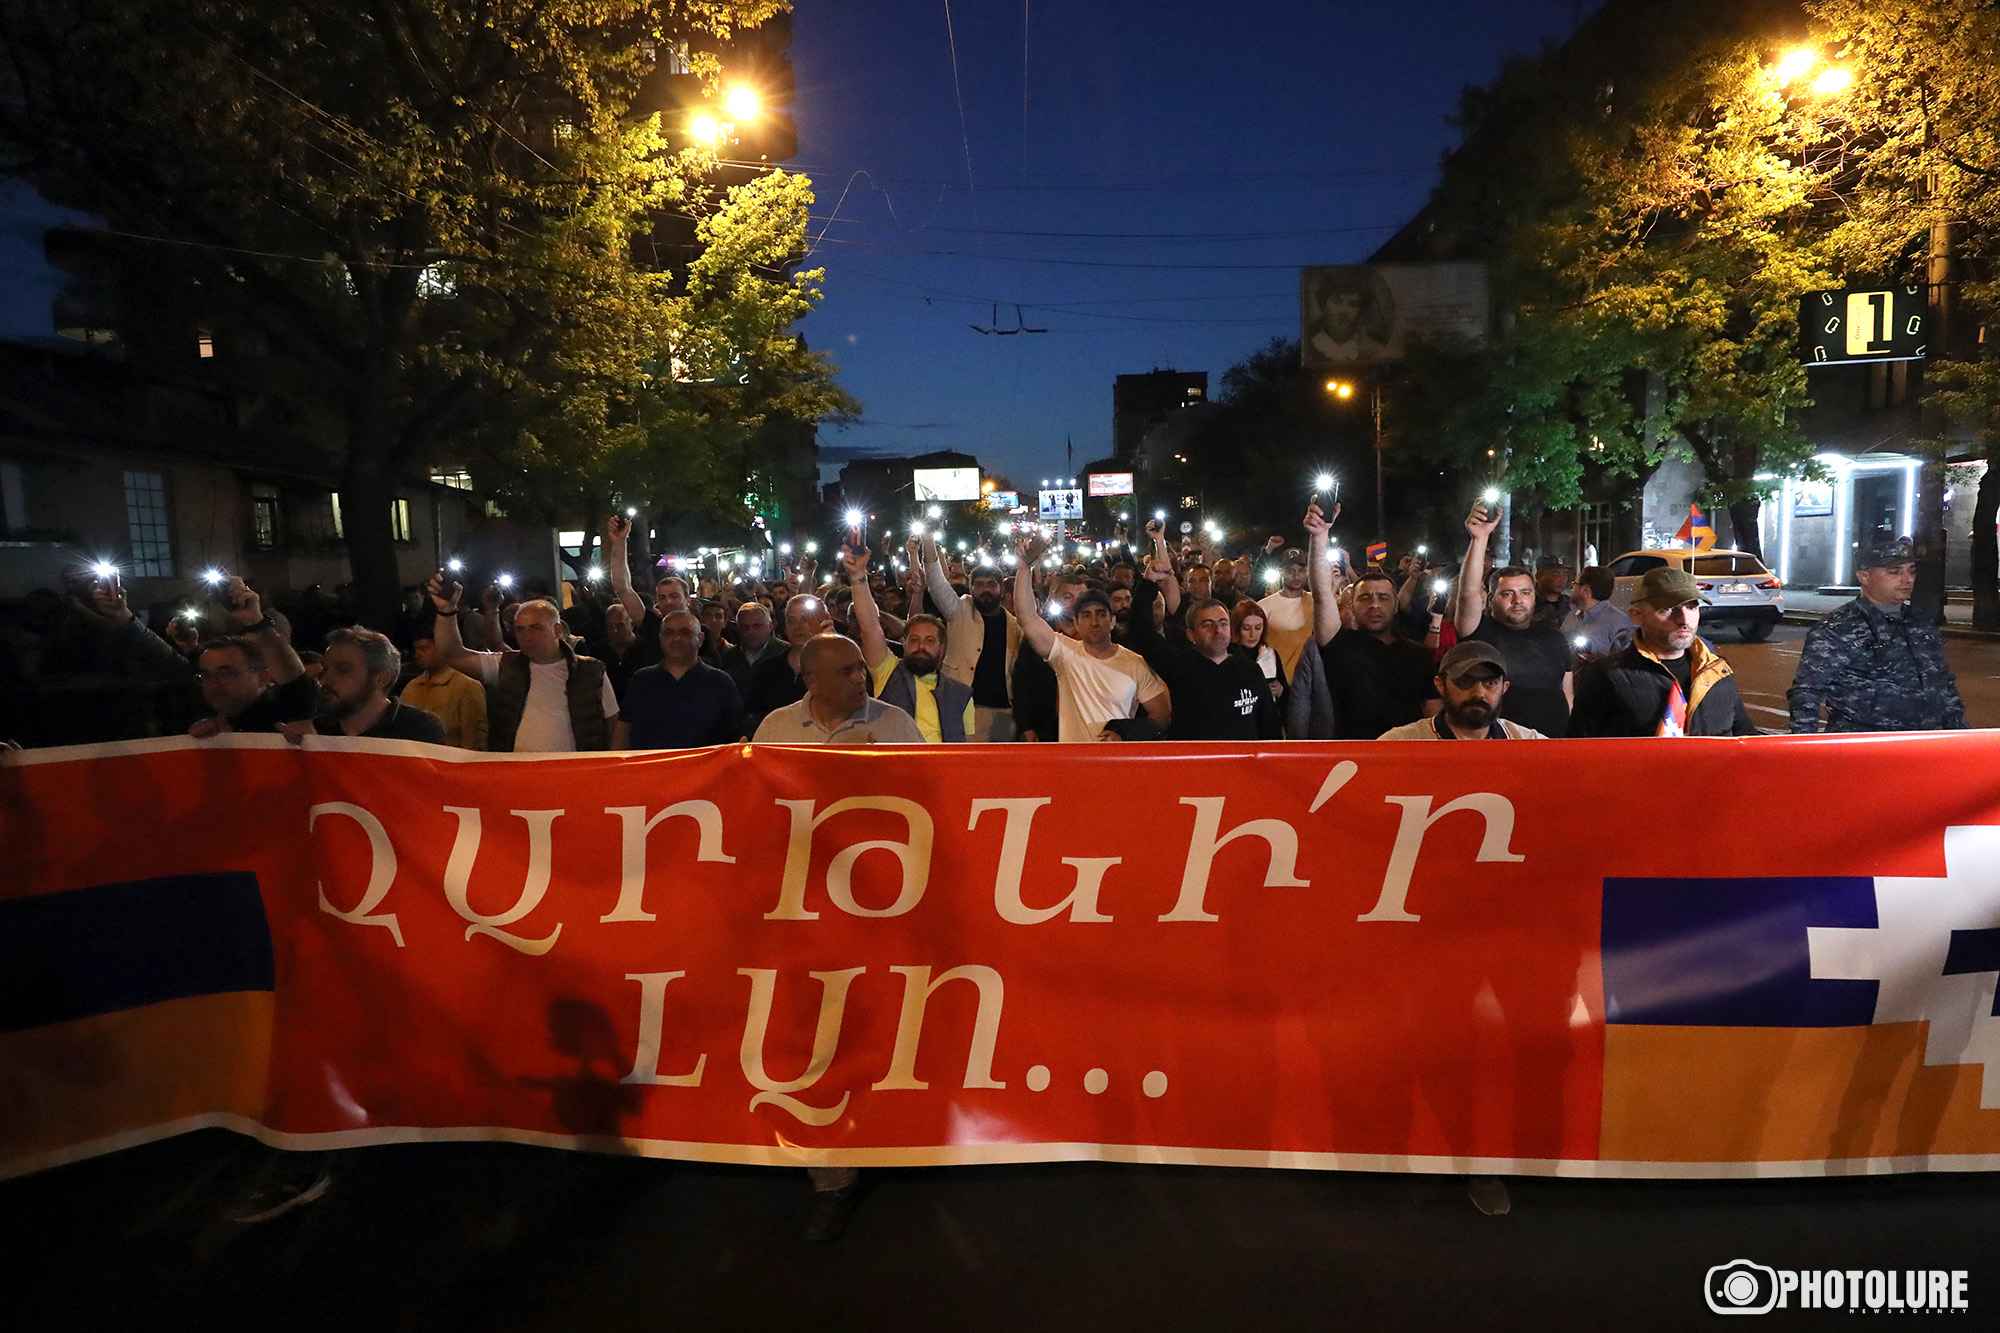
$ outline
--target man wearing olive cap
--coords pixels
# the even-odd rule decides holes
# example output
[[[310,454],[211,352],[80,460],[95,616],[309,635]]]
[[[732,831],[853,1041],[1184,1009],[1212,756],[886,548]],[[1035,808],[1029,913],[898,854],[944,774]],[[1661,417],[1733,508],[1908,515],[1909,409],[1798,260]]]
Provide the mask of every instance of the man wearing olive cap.
[[[1485,641],[1470,640],[1452,647],[1440,661],[1435,682],[1443,707],[1436,715],[1385,731],[1378,740],[1399,740],[1547,739],[1543,733],[1499,716],[1501,702],[1509,687],[1506,663],[1500,653]]]
[[[1915,564],[1908,539],[1893,539],[1865,548],[1855,568],[1862,595],[1830,613],[1808,633],[1788,698],[1794,734],[1819,733],[1824,705],[1826,730],[1840,732],[1964,729],[1967,725],[1964,708],[1935,627],[1913,619],[1906,604],[1915,582]]]
[[[1576,677],[1576,699],[1567,733],[1572,737],[1689,736],[1756,735],[1760,731],[1749,719],[1728,663],[1697,635],[1702,606],[1708,604],[1693,576],[1680,568],[1662,567],[1648,571],[1640,583],[1628,613],[1637,630],[1633,641],[1622,650],[1588,664]]]

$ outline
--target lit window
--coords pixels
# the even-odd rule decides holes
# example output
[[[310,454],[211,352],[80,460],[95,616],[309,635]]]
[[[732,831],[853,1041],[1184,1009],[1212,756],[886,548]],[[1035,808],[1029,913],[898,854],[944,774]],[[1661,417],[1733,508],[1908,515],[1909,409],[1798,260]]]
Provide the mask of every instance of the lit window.
[[[174,573],[163,473],[148,471],[125,471],[122,477],[128,520],[128,532],[130,548],[129,573],[139,577],[168,577]]]
[[[431,476],[432,482],[456,489],[468,491],[473,489],[472,479],[467,471],[461,470],[446,472],[433,469]]]
[[[335,491],[329,495],[332,528],[334,539],[344,539],[344,527],[340,495]]]
[[[395,498],[391,504],[391,524],[393,540],[400,543],[407,543],[411,541],[410,505],[406,498]]]
[[[279,500],[275,494],[261,495],[252,496],[252,534],[254,543],[259,550],[274,550],[278,544],[279,524]]]
[[[215,347],[213,335],[210,330],[202,329],[197,331],[197,354],[200,359],[212,359],[215,354]]]

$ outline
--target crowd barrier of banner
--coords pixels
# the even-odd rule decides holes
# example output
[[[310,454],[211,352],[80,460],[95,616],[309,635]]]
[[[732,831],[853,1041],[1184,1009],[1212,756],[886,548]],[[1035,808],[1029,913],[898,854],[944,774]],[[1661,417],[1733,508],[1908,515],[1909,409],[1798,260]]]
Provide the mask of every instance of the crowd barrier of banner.
[[[2000,1167],[2000,732],[1921,736],[1461,744],[1133,745],[824,750],[761,747],[623,756],[507,757],[366,741],[174,740],[11,755],[0,774],[0,1173],[17,1174],[198,1127],[224,1125],[289,1149],[468,1138],[765,1165],[930,1165],[1082,1159],[1377,1170],[1698,1177]]]

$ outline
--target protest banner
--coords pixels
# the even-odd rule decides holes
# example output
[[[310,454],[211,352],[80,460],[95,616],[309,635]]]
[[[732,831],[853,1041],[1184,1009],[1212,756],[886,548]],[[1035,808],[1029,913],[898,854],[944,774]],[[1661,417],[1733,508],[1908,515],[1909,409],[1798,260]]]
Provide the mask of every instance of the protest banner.
[[[1584,1176],[1745,1176],[1999,1167],[2000,735],[1962,734],[1436,746],[1422,743],[754,749],[592,756],[489,756],[388,742],[177,739],[12,755],[0,779],[0,1173],[17,1174],[206,1125],[224,1125],[291,1149],[466,1138],[767,1165],[927,1165],[1072,1159]]]

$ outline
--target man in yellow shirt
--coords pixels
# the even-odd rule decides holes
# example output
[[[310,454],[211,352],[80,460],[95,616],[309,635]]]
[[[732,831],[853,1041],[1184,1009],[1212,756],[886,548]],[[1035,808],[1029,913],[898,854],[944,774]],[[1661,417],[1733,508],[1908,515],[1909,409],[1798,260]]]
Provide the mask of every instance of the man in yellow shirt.
[[[488,726],[485,689],[480,682],[448,665],[438,651],[432,638],[426,636],[413,639],[413,658],[423,671],[406,684],[400,696],[404,703],[434,714],[443,722],[447,745],[479,751],[487,749]]]
[[[926,743],[964,743],[975,733],[975,711],[971,686],[941,672],[945,649],[945,625],[936,616],[924,615],[911,616],[905,628],[904,653],[900,659],[890,652],[868,579],[869,549],[843,549],[841,560],[853,590],[852,619],[876,697],[911,714]]]

